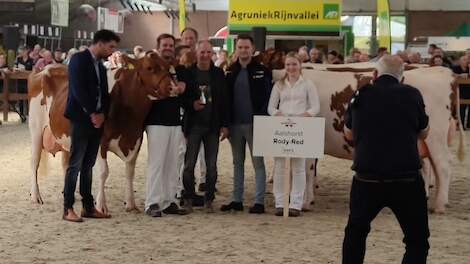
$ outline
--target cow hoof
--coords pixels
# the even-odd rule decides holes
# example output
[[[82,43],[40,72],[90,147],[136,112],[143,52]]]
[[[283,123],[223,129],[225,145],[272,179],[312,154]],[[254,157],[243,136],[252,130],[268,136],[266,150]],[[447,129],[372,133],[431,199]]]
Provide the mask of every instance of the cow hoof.
[[[31,201],[36,204],[41,204],[41,205],[45,203],[43,202],[42,198],[39,193],[32,193],[30,194],[31,198]]]
[[[440,215],[444,215],[445,213],[445,209],[443,208],[435,208],[428,210],[431,212],[429,213]]]
[[[126,206],[126,209],[125,209],[127,213],[131,213],[132,212],[137,213],[141,213],[141,211],[137,206],[129,207]]]

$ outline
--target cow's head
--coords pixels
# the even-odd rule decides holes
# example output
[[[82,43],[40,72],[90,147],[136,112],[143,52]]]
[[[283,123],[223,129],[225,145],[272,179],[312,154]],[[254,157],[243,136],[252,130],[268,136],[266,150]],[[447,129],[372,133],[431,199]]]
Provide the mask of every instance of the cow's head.
[[[154,52],[151,52],[139,59],[133,59],[127,56],[122,56],[122,59],[127,68],[135,71],[137,77],[149,98],[154,100],[167,98],[170,93],[171,74],[169,73],[170,65]],[[116,80],[120,79],[121,72],[119,70],[116,74]]]
[[[28,79],[28,94],[29,98],[35,97],[42,92],[44,97],[54,96],[58,92],[67,88],[68,84],[68,71],[66,66],[61,64],[51,64],[46,66],[43,70],[38,72],[34,68]],[[45,105],[45,99],[43,98],[41,103]]]

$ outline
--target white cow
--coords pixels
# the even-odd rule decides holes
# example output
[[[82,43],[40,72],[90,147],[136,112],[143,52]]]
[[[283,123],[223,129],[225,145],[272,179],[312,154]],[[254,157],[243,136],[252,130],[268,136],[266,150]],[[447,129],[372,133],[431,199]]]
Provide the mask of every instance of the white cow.
[[[455,130],[455,122],[461,122],[453,113],[458,114],[458,99],[458,90],[454,84],[455,78],[449,69],[441,67],[433,67],[429,68],[420,68],[404,72],[404,82],[419,89],[422,94],[430,120],[430,131],[428,137],[420,147],[429,159],[423,169],[430,167],[436,176],[437,189],[436,198],[434,202],[434,211],[438,213],[444,213],[448,198],[451,171],[450,164],[451,155],[448,144],[450,135],[449,131]],[[336,65],[317,64],[309,65],[323,70],[303,69],[303,76],[313,81],[318,89],[321,107],[319,116],[326,117],[325,153],[332,156],[345,159],[352,159],[353,149],[347,142],[343,133],[344,122],[343,118],[347,108],[348,102],[356,89],[371,81],[372,77],[371,69],[376,66],[372,63],[361,63],[359,69],[355,68],[359,73],[351,72],[349,68],[354,68],[356,64]],[[464,133],[460,124],[459,160],[463,160],[464,150]],[[305,204],[306,205],[313,201],[313,183],[307,186]],[[273,72],[274,79],[278,81],[284,74],[283,70]],[[425,177],[426,186],[429,186],[429,177]],[[424,171],[425,176],[430,175]],[[314,176],[310,172],[309,177]],[[314,182],[311,178],[308,182]],[[336,68],[333,72],[331,68]]]

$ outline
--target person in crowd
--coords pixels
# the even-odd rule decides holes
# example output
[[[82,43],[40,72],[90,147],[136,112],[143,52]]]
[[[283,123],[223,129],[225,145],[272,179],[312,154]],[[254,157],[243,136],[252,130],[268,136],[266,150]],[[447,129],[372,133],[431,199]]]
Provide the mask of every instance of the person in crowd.
[[[66,59],[65,59],[63,63],[66,65],[68,65],[72,56],[76,53],[78,52],[78,50],[74,48],[71,48],[67,53]]]
[[[39,54],[42,49],[40,45],[39,44],[35,44],[31,53],[30,52],[30,57],[33,61],[33,64],[37,64],[35,63],[41,58],[40,54]]]
[[[442,66],[450,68],[452,66],[452,62],[446,57],[444,52],[443,49],[438,47],[439,48],[434,49],[434,51],[433,55],[436,56],[440,56],[443,62]]]
[[[192,201],[195,194],[195,183],[194,170],[200,148],[200,144],[204,142],[204,154],[207,168],[206,175],[206,186],[204,201],[204,205],[208,213],[213,211],[213,207],[212,203],[215,197],[215,189],[217,178],[217,161],[219,141],[228,138],[228,115],[225,76],[223,70],[214,66],[211,60],[213,51],[211,43],[207,40],[201,40],[196,46],[196,56],[197,62],[190,69],[192,76],[196,83],[195,88],[195,94],[199,95],[193,102],[193,108],[185,112],[187,116],[185,126],[185,132],[187,140],[187,148],[185,156],[185,163],[183,175],[184,189],[184,204],[188,211],[192,212]]]
[[[444,62],[442,56],[438,55],[435,55],[429,59],[429,66],[444,66]]]
[[[359,58],[359,62],[369,62],[370,60],[369,54],[365,53],[362,53]]]
[[[312,48],[309,53],[310,57],[310,62],[313,63],[319,63],[319,64],[323,63],[323,59],[322,58],[323,56],[319,49],[315,48]]]
[[[43,53],[43,54],[42,58],[38,60],[34,66],[34,68],[38,71],[42,71],[47,65],[55,63],[54,62],[53,57],[51,52],[47,50]]]
[[[139,45],[138,45],[133,48],[133,56],[135,59],[139,59],[143,57],[144,55],[145,57],[145,53],[143,47]]]
[[[280,80],[276,82],[271,92],[268,109],[269,114],[275,116],[295,116],[312,117],[317,115],[320,111],[320,104],[317,90],[315,85],[309,80],[304,79],[301,74],[301,60],[297,54],[291,52],[286,55],[285,64],[286,75]],[[292,187],[290,191],[290,196],[286,197],[284,193],[285,162],[285,158],[276,157],[274,166],[273,193],[274,193],[276,210],[275,215],[279,216],[283,216],[283,208],[285,199],[289,199],[289,216],[295,217],[299,216],[302,208],[306,181],[305,158],[291,158],[292,165],[291,169],[292,175]]]
[[[355,149],[354,159],[352,168],[355,172],[352,183],[350,195],[350,211],[343,244],[342,264],[359,264],[363,263],[366,247],[366,240],[371,228],[370,224],[384,207],[389,207],[396,217],[404,234],[405,252],[401,263],[425,264],[429,248],[428,240],[429,236],[427,199],[422,176],[420,172],[421,166],[421,161],[418,149],[418,139],[426,139],[429,129],[429,119],[426,114],[424,101],[418,89],[400,83],[403,75],[404,65],[400,57],[396,56],[385,55],[377,62],[377,69],[374,73],[375,79],[374,83],[367,85],[356,92],[350,102],[346,113],[344,133],[346,138],[354,143]]]
[[[80,51],[84,51],[84,50],[88,49],[88,46],[84,45],[80,45],[82,46],[79,46],[78,50]]]
[[[21,47],[19,50],[19,55],[16,60],[15,65],[16,69],[21,70],[31,71],[33,67],[33,60],[29,57],[30,51],[31,53],[30,48],[26,47]],[[18,113],[22,122],[26,122],[27,118],[27,106],[28,102],[26,101],[18,101]],[[21,93],[28,93],[27,86],[27,80],[18,80],[17,83],[18,92]]]
[[[376,62],[383,56],[387,54],[389,54],[388,49],[385,47],[379,47],[377,51],[377,56],[370,60],[372,62]]]
[[[101,61],[112,53],[120,40],[114,32],[107,30],[100,30],[95,33],[91,47],[79,53],[72,57],[69,66],[69,90],[67,103],[64,116],[71,121],[71,136],[70,161],[65,175],[64,192],[64,208],[63,219],[72,222],[83,222],[82,217],[89,218],[110,218],[111,216],[103,213],[95,208],[92,193],[92,170],[95,163],[103,132],[104,124],[110,103],[106,71]],[[82,198],[83,208],[81,212],[81,217],[76,214],[73,208],[76,184],[80,172],[80,194]]]
[[[396,55],[400,57],[404,63],[409,64],[409,56],[407,52],[406,51],[402,51],[401,50],[397,51]]]
[[[264,200],[266,181],[266,171],[263,157],[253,157],[252,153],[253,145],[253,115],[267,115],[267,107],[272,87],[272,74],[265,67],[252,59],[254,48],[254,41],[252,37],[245,34],[240,34],[235,42],[237,60],[227,69],[226,76],[229,102],[228,105],[230,113],[230,142],[232,150],[234,169],[234,185],[232,202],[222,205],[221,211],[231,211],[229,210],[241,211],[244,209],[243,202],[245,170],[244,169],[246,145],[248,143],[255,173],[255,199],[254,204],[249,210],[250,213],[260,214],[265,212]]]
[[[217,58],[215,62],[214,63],[215,66],[220,68],[224,70],[225,71],[228,66],[228,51],[222,49],[217,52]]]
[[[186,27],[181,33],[181,45],[186,45],[190,47],[193,52],[195,50],[195,46],[198,40],[198,33],[195,29],[190,27]]]
[[[302,63],[308,63],[310,60],[308,53],[308,49],[306,48],[300,48],[298,51],[298,55],[301,60]]]
[[[53,59],[54,63],[61,64],[63,64],[64,59],[63,58],[63,54],[61,50],[60,49],[56,49],[54,52]]]
[[[468,57],[464,55],[464,56],[460,57],[459,64],[460,65],[452,67],[453,72],[458,75],[462,78],[468,78],[469,76],[470,61]],[[460,116],[462,125],[464,130],[469,129],[470,127],[470,119],[469,115],[470,115],[469,111],[470,107],[469,105],[460,105]],[[470,99],[470,85],[466,84],[462,84],[459,86],[460,98],[463,99]]]
[[[415,53],[410,53],[408,57],[409,57],[409,63],[412,64],[421,64],[422,62],[421,54],[418,52],[413,52]]]
[[[178,66],[175,57],[175,39],[172,35],[164,33],[157,37],[156,49],[159,56],[171,65],[170,70],[173,80],[171,89],[172,91],[171,96],[165,99],[154,101],[151,109],[147,116],[145,121],[148,144],[148,162],[147,169],[145,211],[147,215],[154,217],[161,217],[162,213],[180,215],[187,214],[186,210],[179,208],[176,198],[180,173],[180,165],[178,162],[180,147],[184,140],[182,128],[181,108],[188,109],[193,106],[190,92],[192,91],[192,82],[189,71],[183,66]]]
[[[434,54],[434,50],[438,48],[436,44],[430,44],[428,47],[428,54],[431,58]]]
[[[339,55],[337,51],[333,50],[332,49],[329,53],[328,51],[327,60],[327,64],[340,64],[340,59],[338,57]]]
[[[347,58],[346,64],[347,63],[356,63],[360,62],[359,57],[360,59],[361,51],[359,49],[355,48],[354,47],[351,51],[351,56]]]

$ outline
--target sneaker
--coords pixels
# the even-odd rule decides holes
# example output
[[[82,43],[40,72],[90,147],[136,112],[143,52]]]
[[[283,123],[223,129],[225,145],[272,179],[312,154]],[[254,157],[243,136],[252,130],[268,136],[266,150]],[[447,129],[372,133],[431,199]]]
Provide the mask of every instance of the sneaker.
[[[300,210],[289,208],[289,217],[296,217],[300,216]]]
[[[161,217],[162,215],[158,204],[151,204],[145,211],[146,214],[153,217]]]
[[[163,213],[167,214],[184,215],[188,214],[188,212],[184,209],[179,208],[177,204],[175,203],[171,203],[167,208],[163,210]]]
[[[275,215],[276,216],[283,216],[283,208],[276,208]]]
[[[224,205],[221,206],[220,210],[223,211],[223,212],[232,210],[237,211],[243,211],[244,207],[242,202],[234,202],[232,201],[231,203]]]
[[[265,213],[265,208],[263,204],[256,204],[256,203],[249,209],[249,213],[252,214],[261,214]]]

